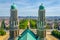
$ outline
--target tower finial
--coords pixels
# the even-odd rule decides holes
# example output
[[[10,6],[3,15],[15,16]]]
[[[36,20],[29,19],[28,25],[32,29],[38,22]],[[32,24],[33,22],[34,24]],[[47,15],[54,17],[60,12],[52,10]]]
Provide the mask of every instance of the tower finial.
[[[43,3],[40,4],[43,5]]]

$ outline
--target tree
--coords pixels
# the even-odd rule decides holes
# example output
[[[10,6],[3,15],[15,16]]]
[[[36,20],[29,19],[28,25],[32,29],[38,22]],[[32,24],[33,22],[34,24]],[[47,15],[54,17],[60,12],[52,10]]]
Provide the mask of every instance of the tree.
[[[30,24],[30,28],[31,28],[35,29],[37,26],[37,22],[36,24],[37,21],[33,19],[22,19],[24,20],[20,20],[19,24],[19,28],[22,29],[23,29],[27,28],[28,22],[29,20]]]
[[[58,27],[58,23],[54,23],[54,28],[57,29]]]
[[[5,29],[0,29],[0,35],[2,36],[6,34],[7,33],[3,30]]]
[[[23,29],[27,28],[28,20],[26,19],[22,19],[24,20],[20,20],[19,24],[19,28],[22,29]]]
[[[37,21],[32,19],[30,19],[30,26],[33,30],[34,29],[37,27]]]
[[[56,18],[54,21],[54,28],[57,29],[58,28],[58,24]]]
[[[46,29],[51,29],[51,28],[49,24],[46,24]]]
[[[4,29],[6,28],[5,21],[3,18],[1,25],[1,28]]]
[[[58,38],[60,38],[60,32],[57,30],[53,30],[51,33],[52,35]]]

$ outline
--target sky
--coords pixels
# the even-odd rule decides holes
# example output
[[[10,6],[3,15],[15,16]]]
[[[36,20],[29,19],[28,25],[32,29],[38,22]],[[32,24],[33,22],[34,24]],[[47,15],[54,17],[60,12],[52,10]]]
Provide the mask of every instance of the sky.
[[[18,16],[38,16],[38,13],[39,7],[41,4],[42,2],[43,4],[43,5],[45,8],[46,13],[44,14],[47,16],[60,16],[60,0],[0,0],[0,16],[10,16],[10,9],[12,4],[15,3],[16,7],[18,11]]]

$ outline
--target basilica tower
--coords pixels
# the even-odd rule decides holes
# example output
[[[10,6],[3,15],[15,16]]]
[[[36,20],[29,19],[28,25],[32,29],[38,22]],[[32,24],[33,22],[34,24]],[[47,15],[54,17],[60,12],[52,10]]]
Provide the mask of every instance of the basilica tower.
[[[17,5],[13,4],[11,5],[10,14],[10,29],[9,33],[10,31],[10,36],[9,40],[15,40],[15,38],[19,35],[18,24],[18,19],[16,6]]]
[[[45,34],[46,36],[45,32],[46,34],[45,29],[45,9],[42,3],[39,7],[38,13],[38,17],[37,28],[37,34],[39,38],[39,40],[44,40],[45,38]]]

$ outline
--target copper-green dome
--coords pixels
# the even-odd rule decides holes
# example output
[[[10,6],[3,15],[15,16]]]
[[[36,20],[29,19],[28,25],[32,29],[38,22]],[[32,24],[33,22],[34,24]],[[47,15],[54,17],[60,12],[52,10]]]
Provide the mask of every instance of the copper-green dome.
[[[14,4],[12,4],[11,7],[11,9],[16,9],[16,5]]]
[[[40,10],[43,10],[44,8],[43,4],[42,3],[39,7]]]

